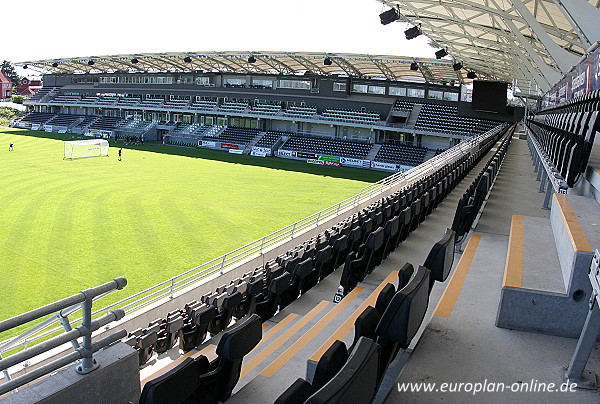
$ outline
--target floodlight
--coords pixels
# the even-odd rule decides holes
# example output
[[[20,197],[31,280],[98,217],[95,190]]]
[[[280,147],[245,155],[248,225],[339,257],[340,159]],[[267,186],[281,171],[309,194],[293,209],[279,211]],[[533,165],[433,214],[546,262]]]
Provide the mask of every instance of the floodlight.
[[[136,64],[140,61],[136,58],[133,58],[131,61],[132,64]]]
[[[410,66],[410,70],[414,71],[418,71],[419,67],[417,62],[412,62]]]
[[[385,11],[379,15],[380,19],[382,25],[386,25],[399,19],[399,15],[397,10],[393,8],[386,11]]]
[[[462,69],[463,65],[462,62],[457,62],[453,64],[453,69],[454,71],[458,71]]]
[[[475,79],[477,76],[475,72],[473,71],[469,71],[467,74],[467,78],[471,79]]]
[[[26,64],[21,67],[24,69],[28,69],[28,65]]]
[[[256,62],[256,58],[252,55],[250,57],[249,56],[247,60],[248,62],[248,63],[252,64]]]
[[[413,28],[408,29],[404,32],[405,34],[406,39],[409,40],[413,39],[421,35],[421,31],[419,27],[417,26],[411,27]]]
[[[188,56],[187,55],[184,59],[184,62],[189,63],[191,63],[192,59]]]
[[[88,62],[89,63],[87,64],[91,66],[95,64],[96,63],[92,60],[89,60]]]
[[[332,60],[328,57],[326,57],[323,62],[323,63],[325,66],[329,66],[332,65]]]
[[[56,62],[52,63],[52,67],[56,68],[57,66],[58,68],[58,64],[59,63]]]
[[[440,59],[448,55],[447,51],[446,50],[442,48],[435,52],[436,59]]]

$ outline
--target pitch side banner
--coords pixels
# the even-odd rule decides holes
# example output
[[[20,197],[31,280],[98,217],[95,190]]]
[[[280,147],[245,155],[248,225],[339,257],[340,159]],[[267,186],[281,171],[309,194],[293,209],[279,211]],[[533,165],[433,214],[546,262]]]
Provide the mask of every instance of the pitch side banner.
[[[228,149],[238,149],[238,145],[237,144],[221,143],[221,148]]]
[[[400,168],[402,166],[398,164],[380,162],[372,161],[371,164],[371,168],[380,169],[390,171],[405,171]]]
[[[296,157],[304,159],[314,159],[318,160],[318,156],[315,154],[298,151],[297,153],[296,151]]]
[[[52,125],[44,125],[44,130],[47,132],[52,132]]]
[[[363,161],[365,160],[352,158],[341,157],[340,160],[341,165],[345,166],[349,166],[362,167],[363,165]]]
[[[237,149],[229,149],[228,152],[234,154],[242,154],[243,152],[243,150]]]
[[[296,157],[296,152],[292,151],[284,150],[281,149],[277,151],[277,155],[280,157]]]
[[[31,124],[31,129],[34,130],[39,130],[41,125],[39,124]]]
[[[252,155],[250,156],[265,157],[266,157],[266,153],[253,150],[252,150],[250,154]]]
[[[336,156],[323,155],[319,155],[318,158],[318,160],[322,160],[323,161],[340,163],[340,157]]]
[[[266,155],[267,154],[271,154],[271,150],[270,148],[262,147],[253,146],[251,150],[260,153],[262,153]]]
[[[333,161],[329,161],[319,160],[323,162],[325,166],[330,166],[341,167],[341,163]]]
[[[322,160],[314,159],[307,159],[307,163],[312,164],[323,165],[326,163]]]
[[[202,140],[199,145],[203,147],[207,147],[214,148],[216,147],[216,143],[215,142]]]

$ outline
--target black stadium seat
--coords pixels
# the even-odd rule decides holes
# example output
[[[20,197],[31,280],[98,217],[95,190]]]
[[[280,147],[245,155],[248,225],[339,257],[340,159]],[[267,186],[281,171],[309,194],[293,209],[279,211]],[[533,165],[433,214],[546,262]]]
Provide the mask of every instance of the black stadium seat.
[[[447,229],[441,240],[435,243],[431,249],[423,265],[431,271],[430,290],[433,286],[434,281],[443,282],[446,280],[452,268],[454,257],[454,251],[455,233],[452,229]]]
[[[326,384],[314,394],[305,401],[306,404],[327,404],[331,403],[344,404],[370,403],[375,394],[378,382],[377,378],[380,349],[378,344],[367,338],[361,338],[355,347],[351,352],[347,361],[340,371]]]
[[[239,379],[243,357],[249,353],[262,339],[262,326],[260,317],[254,313],[240,324],[225,332],[222,336],[216,349],[217,357],[214,362],[210,364],[210,370],[201,374],[198,380],[195,396],[199,398],[199,402],[206,404],[215,404],[220,401],[223,402],[231,396],[232,391]]]

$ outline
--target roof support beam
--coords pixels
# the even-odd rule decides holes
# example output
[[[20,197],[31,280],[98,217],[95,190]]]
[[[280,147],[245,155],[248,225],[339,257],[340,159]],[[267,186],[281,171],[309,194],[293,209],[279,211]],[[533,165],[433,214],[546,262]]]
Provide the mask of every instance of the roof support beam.
[[[584,48],[587,48],[597,41],[600,41],[600,30],[599,26],[600,16],[600,9],[593,6],[587,1],[583,0],[554,0],[554,3],[558,5],[560,9],[567,18],[572,26],[580,35],[585,44]]]
[[[539,40],[544,46],[551,57],[559,68],[563,76],[571,67],[571,66],[576,64],[579,58],[562,48],[553,41],[545,30],[535,18],[521,0],[511,0],[514,6],[527,23]]]

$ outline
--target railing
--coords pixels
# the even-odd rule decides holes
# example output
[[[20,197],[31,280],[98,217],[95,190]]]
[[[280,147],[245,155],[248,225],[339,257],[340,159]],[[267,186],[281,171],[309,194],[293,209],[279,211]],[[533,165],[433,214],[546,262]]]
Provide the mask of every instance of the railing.
[[[507,125],[501,125],[484,134],[466,140],[410,170],[393,174],[375,183],[368,185],[355,195],[261,238],[155,285],[95,311],[91,316],[97,316],[105,312],[119,308],[135,315],[135,311],[161,300],[174,298],[175,294],[203,281],[207,281],[234,269],[243,263],[262,256],[267,252],[284,243],[294,239],[324,223],[339,217],[341,219],[358,206],[381,195],[392,188],[398,189],[407,186],[437,170],[447,164],[452,163],[478,146],[482,142],[503,130]],[[58,327],[47,331],[34,338],[21,341],[25,344],[32,343],[59,330]],[[0,342],[0,354],[4,351]]]
[[[61,368],[78,359],[82,359],[81,363],[76,367],[76,371],[81,374],[87,374],[100,366],[93,357],[93,353],[106,346],[123,338],[126,334],[125,330],[115,333],[92,344],[92,333],[111,322],[120,320],[125,314],[123,309],[116,309],[95,320],[92,320],[92,303],[95,298],[105,295],[116,289],[121,289],[126,286],[127,282],[123,276],[102,285],[82,291],[74,295],[12,318],[0,322],[0,333],[23,325],[56,312],[56,315],[48,319],[17,337],[3,343],[0,347],[0,352],[5,352],[12,349],[29,335],[34,334],[55,322],[60,321],[66,333],[54,337],[32,347],[21,351],[3,359],[0,354],[0,369],[4,374],[7,383],[0,384],[0,396],[51,372]],[[8,371],[9,368],[69,342],[72,344],[75,351],[32,371],[12,379]],[[73,330],[67,316],[78,309],[82,310],[82,324]],[[84,343],[80,346],[77,339],[81,337]]]
[[[542,208],[544,209],[548,209],[552,192],[566,194],[568,189],[568,185],[560,173],[556,168],[547,154],[539,143],[531,133],[529,128],[525,125],[525,129],[527,136],[528,145],[533,159],[534,170],[537,174],[536,180],[540,182],[539,192],[545,192],[545,196]]]

